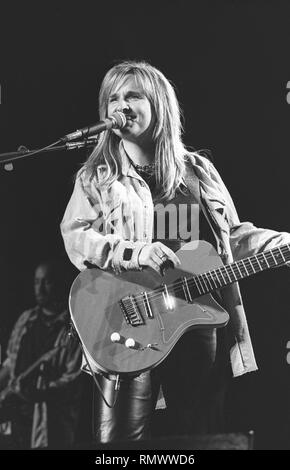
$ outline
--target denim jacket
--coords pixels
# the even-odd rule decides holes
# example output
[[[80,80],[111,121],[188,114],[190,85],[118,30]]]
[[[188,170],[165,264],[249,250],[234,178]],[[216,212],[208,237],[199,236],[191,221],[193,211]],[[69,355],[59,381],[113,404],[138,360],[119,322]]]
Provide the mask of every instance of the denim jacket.
[[[79,172],[71,198],[67,206],[61,225],[61,229],[67,254],[74,265],[81,270],[86,268],[85,262],[89,262],[105,270],[111,269],[118,272],[131,269],[139,270],[138,257],[143,246],[152,242],[154,205],[148,185],[136,171],[120,145],[122,164],[121,176],[107,189],[99,189],[96,182],[103,177],[106,168],[101,165],[97,168],[97,175],[90,179],[83,170]],[[250,222],[240,222],[233,202],[217,170],[209,160],[197,154],[189,156],[185,181],[193,183],[188,185],[189,191],[199,191],[196,195],[200,201],[201,207],[213,231],[217,241],[219,254],[225,264],[256,254],[266,249],[270,249],[285,243],[290,243],[290,234],[256,227]],[[230,316],[229,326],[231,330],[233,340],[230,346],[230,355],[233,375],[237,376],[257,369],[238,283],[234,282],[222,290],[224,305]]]

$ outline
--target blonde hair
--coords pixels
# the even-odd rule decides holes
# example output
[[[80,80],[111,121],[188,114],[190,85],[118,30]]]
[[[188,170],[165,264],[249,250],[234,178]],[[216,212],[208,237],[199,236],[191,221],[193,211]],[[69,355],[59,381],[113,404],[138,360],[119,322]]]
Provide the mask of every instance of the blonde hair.
[[[153,133],[153,141],[155,145],[155,163],[156,189],[155,196],[159,199],[169,199],[173,197],[182,180],[185,170],[185,155],[189,154],[182,141],[182,134],[181,111],[173,86],[161,72],[150,64],[143,61],[123,61],[110,69],[104,77],[99,94],[99,114],[101,120],[107,117],[109,97],[116,86],[120,86],[129,76],[133,76],[151,105],[156,118]],[[114,132],[106,131],[101,134],[97,145],[86,162],[84,167],[91,178],[96,174],[96,167],[101,164],[106,164],[108,170],[105,177],[99,185],[110,185],[120,176],[121,166],[121,158],[119,150],[120,139]]]

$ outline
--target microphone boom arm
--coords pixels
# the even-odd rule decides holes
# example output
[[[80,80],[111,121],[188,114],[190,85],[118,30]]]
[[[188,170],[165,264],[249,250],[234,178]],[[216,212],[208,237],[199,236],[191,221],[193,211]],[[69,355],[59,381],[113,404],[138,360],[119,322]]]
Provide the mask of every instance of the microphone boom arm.
[[[88,148],[96,146],[98,141],[95,137],[91,139],[87,139],[83,141],[77,142],[65,143],[61,145],[56,145],[45,147],[47,148],[33,150],[23,149],[13,152],[8,152],[0,154],[0,163],[6,164],[23,158],[28,157],[37,153],[44,153],[53,151],[70,150],[78,149],[83,147]],[[56,144],[60,142],[59,140]]]

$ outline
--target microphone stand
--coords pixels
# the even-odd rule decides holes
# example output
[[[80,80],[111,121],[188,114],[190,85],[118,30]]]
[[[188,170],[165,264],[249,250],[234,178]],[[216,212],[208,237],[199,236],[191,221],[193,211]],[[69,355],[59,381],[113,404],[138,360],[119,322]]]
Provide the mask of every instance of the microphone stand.
[[[9,168],[13,161],[28,157],[37,154],[49,152],[54,151],[71,150],[83,148],[88,148],[96,146],[98,141],[95,137],[90,139],[86,139],[83,141],[73,142],[69,142],[64,144],[58,145],[61,141],[60,140],[46,147],[40,149],[32,150],[27,149],[25,146],[20,146],[18,150],[13,152],[8,152],[0,154],[0,164],[5,164],[4,168],[9,171],[13,168]]]
[[[58,140],[58,141],[46,147],[40,149],[32,150],[27,149],[25,146],[20,146],[17,151],[12,152],[0,153],[0,165],[3,164],[6,171],[10,171],[13,170],[13,166],[12,162],[17,160],[41,153],[45,153],[53,151],[74,150],[74,149],[87,148],[93,147],[97,145],[98,139],[96,138],[89,138],[82,141],[62,143],[63,142],[62,140]],[[1,343],[0,345],[0,366],[1,364]],[[0,398],[0,404],[1,402],[1,396]],[[63,144],[58,145],[59,143]]]

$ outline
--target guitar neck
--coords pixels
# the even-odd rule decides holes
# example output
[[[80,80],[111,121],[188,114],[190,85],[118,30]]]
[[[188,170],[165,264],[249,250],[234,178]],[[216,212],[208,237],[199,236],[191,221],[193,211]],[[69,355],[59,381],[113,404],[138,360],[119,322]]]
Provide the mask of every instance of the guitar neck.
[[[53,358],[63,345],[64,344],[60,344],[60,345],[53,348],[47,352],[45,353],[40,357],[31,365],[23,372],[19,375],[17,379],[19,380],[23,380],[25,378],[39,366],[42,362],[46,362]]]
[[[286,262],[290,261],[290,244],[285,244],[278,247],[238,261],[198,275],[186,279],[186,281],[191,290],[194,290],[193,294],[203,295],[224,287],[232,283],[248,277],[265,270],[284,265]]]

